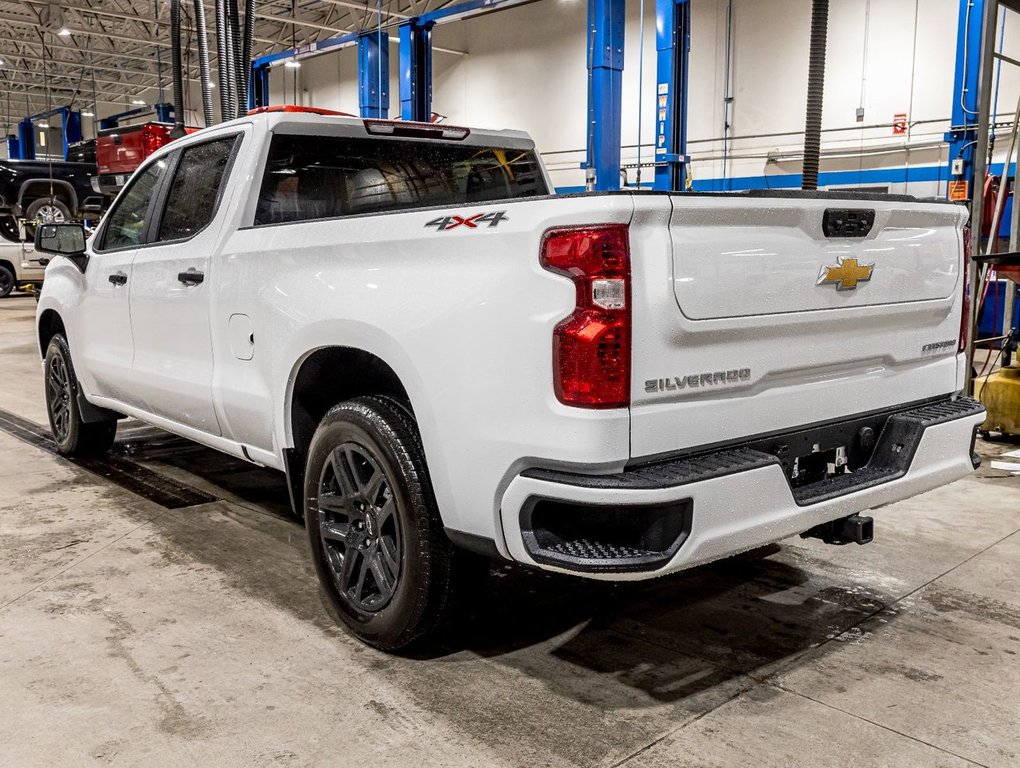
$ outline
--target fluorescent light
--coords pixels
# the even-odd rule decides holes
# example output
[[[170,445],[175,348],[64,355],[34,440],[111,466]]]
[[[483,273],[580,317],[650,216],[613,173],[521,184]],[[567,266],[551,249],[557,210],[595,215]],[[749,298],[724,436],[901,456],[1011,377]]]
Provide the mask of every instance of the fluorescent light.
[[[66,27],[62,27],[57,33],[57,35],[63,37],[67,37],[72,34],[71,30]]]
[[[0,60],[0,67],[4,66],[5,62],[1,59]]]
[[[89,117],[94,117],[94,112],[86,110],[81,111],[82,116]]]
[[[44,121],[39,123],[38,122],[38,127],[42,129],[49,129],[50,127],[49,123]]]
[[[292,59],[285,62],[284,66],[288,68],[296,69],[301,67],[301,63],[296,60]]]
[[[137,99],[132,99],[131,102],[134,105],[138,105],[142,106],[146,104],[147,103],[143,100]]]
[[[208,86],[210,89],[216,87],[216,83],[212,81],[210,81],[208,82]]]

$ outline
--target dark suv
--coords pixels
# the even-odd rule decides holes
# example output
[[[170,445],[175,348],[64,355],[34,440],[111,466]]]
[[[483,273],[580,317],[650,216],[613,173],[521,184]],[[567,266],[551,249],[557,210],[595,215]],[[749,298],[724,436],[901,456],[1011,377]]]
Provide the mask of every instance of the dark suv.
[[[0,160],[0,234],[9,240],[18,241],[17,217],[51,222],[75,220],[98,219],[105,207],[107,199],[93,189],[92,179],[96,174],[96,163],[38,160]]]

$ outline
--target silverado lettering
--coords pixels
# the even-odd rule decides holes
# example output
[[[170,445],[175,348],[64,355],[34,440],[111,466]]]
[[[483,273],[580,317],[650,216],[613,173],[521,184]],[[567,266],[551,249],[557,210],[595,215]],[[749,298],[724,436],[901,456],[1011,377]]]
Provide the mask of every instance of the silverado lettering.
[[[746,368],[723,371],[660,379],[645,380],[645,392],[651,393],[701,387],[715,386],[733,384],[749,380],[751,376],[751,370]]]

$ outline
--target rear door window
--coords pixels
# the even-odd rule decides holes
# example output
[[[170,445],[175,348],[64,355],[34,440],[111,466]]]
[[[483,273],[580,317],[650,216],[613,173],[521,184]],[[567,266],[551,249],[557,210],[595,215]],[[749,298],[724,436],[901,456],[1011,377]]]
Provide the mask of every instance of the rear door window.
[[[191,146],[184,149],[178,163],[169,189],[157,241],[183,240],[192,237],[207,226],[215,214],[224,178],[238,136],[228,137]]]
[[[455,205],[545,195],[549,192],[535,151],[436,142],[276,134],[272,139],[255,216],[255,226],[445,205]]]

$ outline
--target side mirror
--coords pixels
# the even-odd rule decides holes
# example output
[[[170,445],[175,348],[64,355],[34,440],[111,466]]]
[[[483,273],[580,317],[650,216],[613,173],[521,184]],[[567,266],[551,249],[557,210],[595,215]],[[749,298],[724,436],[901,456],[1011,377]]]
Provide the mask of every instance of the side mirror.
[[[75,223],[39,224],[36,229],[34,246],[36,251],[67,256],[80,256],[84,254],[86,249],[86,239],[83,225]]]

